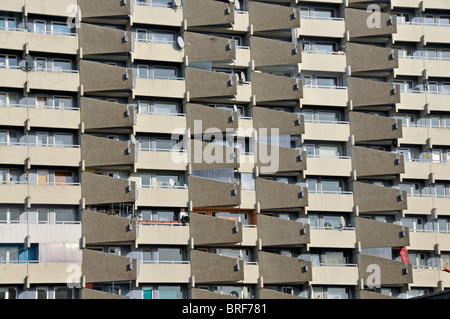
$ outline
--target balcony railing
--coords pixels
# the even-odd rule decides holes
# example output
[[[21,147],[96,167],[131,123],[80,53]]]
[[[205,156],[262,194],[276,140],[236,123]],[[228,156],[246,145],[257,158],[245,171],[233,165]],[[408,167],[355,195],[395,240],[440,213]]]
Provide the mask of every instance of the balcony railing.
[[[333,124],[341,124],[348,125],[351,124],[347,121],[337,121],[319,120],[315,120],[305,119],[305,122],[308,123],[316,123]]]
[[[173,227],[184,226],[184,224],[177,221],[147,221],[141,220],[143,221],[139,221],[139,225],[148,226],[168,226]]]
[[[348,231],[353,231],[357,228],[349,226],[348,226],[310,226],[310,229],[313,230],[331,230]]]
[[[25,32],[41,34],[61,35],[66,36],[76,36],[79,34],[70,32],[65,32],[50,30],[51,31],[45,30],[36,30],[35,25],[31,24],[26,28],[12,28],[5,26],[0,27],[0,30],[11,31],[21,32]]]
[[[59,68],[51,67],[47,67],[45,68],[37,68],[33,69],[36,71],[47,72],[66,73],[78,74],[80,72],[77,70],[72,70]]]
[[[6,146],[4,145],[11,146],[26,146],[43,147],[62,148],[78,148],[82,147],[80,145],[60,144],[41,144],[25,142],[0,142],[0,146]]]
[[[319,50],[314,50],[308,49],[310,50],[302,50],[303,53],[319,54],[334,55],[346,55],[346,53],[344,51],[340,50],[333,51]]]
[[[155,189],[188,189],[188,185],[184,184],[185,185],[172,185],[174,186],[166,185],[141,185],[140,188]]]
[[[183,153],[187,153],[187,150],[175,149],[173,148],[169,149],[157,148],[153,147],[149,148],[144,148],[140,146],[138,146],[137,149],[138,151],[155,152],[166,152]]]
[[[354,192],[348,191],[331,191],[317,190],[309,189],[308,187],[308,193],[311,194],[345,194],[352,195],[353,193]]]
[[[81,225],[81,221],[42,221],[16,220],[0,220],[0,224],[38,224],[57,225]]]
[[[134,5],[139,6],[146,6],[157,7],[174,8],[175,6],[173,1],[172,3],[174,4],[163,4],[153,3],[153,1],[151,0],[144,0],[142,1],[134,0]],[[182,8],[182,1],[181,4],[180,8]]]
[[[81,183],[67,182],[39,182],[19,181],[11,181],[7,182],[4,181],[0,182],[0,185],[26,185],[45,186],[81,186]]]
[[[306,84],[302,87],[307,88],[315,88],[324,89],[341,90],[348,90],[348,87],[343,86],[339,86],[331,85],[333,86],[324,85],[310,84]]]
[[[158,261],[160,260],[154,261],[145,261],[141,260],[140,263],[143,264],[190,264],[190,261]]]
[[[69,110],[78,111],[81,109],[77,107],[55,106],[44,106],[33,104],[14,104],[10,103],[4,104],[5,103],[0,103],[0,107],[7,107],[26,108],[46,109],[57,110]]]
[[[308,15],[300,14],[300,18],[303,19],[310,19],[321,20],[338,21],[345,21],[345,19],[344,18],[334,17],[324,17],[313,15]]]
[[[351,156],[340,156],[342,155],[336,156],[327,156],[316,154],[309,154],[308,153],[307,158],[321,158],[338,159],[351,159]]]
[[[440,21],[429,22],[424,19],[426,18],[419,18],[418,21],[409,21],[397,20],[397,24],[410,25],[432,26],[439,26],[450,27],[450,24],[445,22],[441,23]]]

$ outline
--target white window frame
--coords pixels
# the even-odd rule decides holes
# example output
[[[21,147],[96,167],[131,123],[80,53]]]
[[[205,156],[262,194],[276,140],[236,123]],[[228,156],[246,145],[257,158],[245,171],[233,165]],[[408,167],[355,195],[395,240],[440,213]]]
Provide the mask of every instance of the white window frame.
[[[61,107],[56,105],[56,99],[59,98],[69,99],[71,100],[72,108],[73,106],[72,101],[73,103],[73,98],[71,96],[67,96],[55,95],[53,98],[53,107],[56,109],[65,109],[65,107],[61,108]]]
[[[109,247],[108,250],[108,254],[120,256],[122,256],[121,253],[122,253],[121,248],[122,247]],[[118,254],[115,252],[111,252],[111,250],[118,250]]]
[[[43,20],[34,20],[33,25],[33,29],[34,33],[46,34],[47,34],[47,21]],[[36,28],[36,24],[38,24],[39,23],[43,23],[44,25],[44,31],[43,33],[40,31],[38,32]]]
[[[36,66],[35,70],[40,71],[48,71],[49,69],[49,62],[47,58],[43,57],[36,57],[35,60]],[[45,67],[43,68],[39,68],[37,67],[38,63],[38,61],[45,61]]]
[[[44,290],[46,294],[46,298],[44,299],[50,299],[49,288],[48,286],[37,286],[36,289],[36,299],[38,299],[38,290]]]

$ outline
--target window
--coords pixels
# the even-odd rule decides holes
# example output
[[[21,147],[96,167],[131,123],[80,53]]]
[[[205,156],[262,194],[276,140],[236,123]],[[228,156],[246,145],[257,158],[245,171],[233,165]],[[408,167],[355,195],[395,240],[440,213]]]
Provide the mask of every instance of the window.
[[[161,262],[178,262],[183,260],[183,256],[182,251],[180,248],[158,248],[158,260]]]
[[[156,139],[155,142],[155,146],[157,150],[168,150],[166,151],[172,150],[174,149],[177,143],[177,141],[176,140],[162,139]]]
[[[73,134],[63,134],[57,133],[54,135],[55,141],[55,146],[58,147],[70,147],[74,145],[74,138]]]
[[[47,59],[45,58],[36,58],[36,70],[41,71],[47,71]]]
[[[6,93],[0,92],[0,106],[16,106],[18,103],[18,99],[17,94],[13,93],[5,92]]]
[[[0,300],[5,299],[16,299],[17,297],[17,292],[16,288],[8,287],[0,287]]]
[[[38,209],[37,213],[38,215],[38,223],[45,223],[49,222],[49,210],[47,209]]]
[[[150,262],[154,260],[154,256],[153,258],[154,253],[152,248],[143,248],[142,251],[142,260],[145,264],[145,262]]]
[[[55,288],[55,299],[72,299],[73,297],[73,289],[72,289],[65,287],[59,287]]]
[[[52,34],[61,35],[70,35],[71,33],[71,31],[69,27],[66,23],[56,22],[52,22]]]
[[[0,68],[13,68],[17,67],[17,57],[12,55],[0,55]]]
[[[327,288],[327,299],[348,299],[349,297],[349,292],[347,288],[332,287],[328,287],[330,288]]]
[[[16,22],[15,18],[0,17],[0,30],[15,30],[17,26],[16,27]]]
[[[8,223],[13,222],[19,222],[21,213],[18,208],[0,208],[0,222]]]
[[[73,108],[73,102],[71,97],[57,96],[55,96],[54,99],[54,105],[56,109],[69,109]]]
[[[293,287],[282,287],[282,292],[286,294],[292,295],[294,294],[294,290]]]
[[[160,188],[170,188],[174,186],[178,186],[179,184],[179,177],[175,175],[157,175],[157,186]]]
[[[341,146],[337,145],[319,145],[319,154],[321,158],[337,158],[341,156]]]
[[[37,95],[36,98],[36,107],[39,108],[44,108],[48,105],[47,102],[47,96],[41,95]]]
[[[407,13],[395,13],[397,16],[397,22],[398,24],[402,24],[410,22],[410,15]]]
[[[450,24],[450,16],[439,16],[439,25],[444,26],[442,25],[446,26],[449,26]]]
[[[141,174],[141,187],[144,188],[150,188],[152,183],[151,182],[151,175],[149,174]]]
[[[303,18],[309,18],[309,7],[300,7],[300,17]]]
[[[321,183],[323,192],[339,192],[343,191],[343,185],[342,181],[332,180],[322,180]]]
[[[153,42],[160,43],[168,43],[172,44],[175,43],[175,32],[156,31],[154,32],[153,33]]]
[[[155,102],[153,107],[154,109],[154,113],[163,115],[167,115],[178,114],[178,105],[177,103],[163,102]]]
[[[0,246],[0,264],[3,263],[17,262],[19,259],[19,250],[18,246]]]
[[[147,30],[142,29],[138,29],[136,32],[137,36],[137,41],[140,42],[146,42],[147,40]]]
[[[319,19],[330,19],[334,17],[334,11],[333,9],[321,8],[314,8],[314,18]]]
[[[109,254],[117,255],[120,256],[121,254],[121,248],[119,247],[110,247],[108,251]]]
[[[37,295],[37,299],[49,299],[48,292],[48,287],[37,287],[36,290]]]
[[[148,78],[149,76],[149,70],[148,66],[144,65],[138,65],[138,77],[141,78]]]
[[[47,185],[49,180],[48,178],[49,176],[49,171],[47,170],[37,170],[38,184],[39,185]]]
[[[73,173],[72,172],[56,171],[55,174],[55,184],[60,185],[64,185],[74,183]]]
[[[180,286],[159,286],[158,293],[159,291],[159,299],[182,299],[183,297],[182,291],[182,287]]]
[[[39,33],[46,33],[46,21],[40,20],[35,20],[34,23],[34,32]]]
[[[141,114],[149,114],[150,109],[149,104],[149,102],[145,101],[139,101],[138,104],[138,113]]]
[[[76,220],[75,215],[75,210],[71,209],[55,209],[55,220],[58,222],[72,222]]]
[[[154,79],[155,78],[173,78],[177,77],[177,72],[176,68],[172,67],[167,67],[155,66],[153,70]]]
[[[16,169],[0,169],[0,182],[1,184],[12,183],[17,183],[19,180],[19,171]]]
[[[53,59],[53,67],[52,71],[56,72],[71,71],[72,69],[72,64],[70,60]]]
[[[36,134],[37,142],[37,146],[48,146],[49,142],[49,138],[48,133],[44,132],[37,132]]]
[[[324,295],[323,288],[321,287],[313,287],[313,299],[324,299]]]

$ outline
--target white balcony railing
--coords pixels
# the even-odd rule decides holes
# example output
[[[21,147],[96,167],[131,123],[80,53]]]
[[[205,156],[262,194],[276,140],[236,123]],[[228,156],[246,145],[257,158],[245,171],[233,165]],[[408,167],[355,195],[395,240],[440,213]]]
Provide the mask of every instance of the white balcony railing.
[[[82,147],[80,145],[60,144],[40,144],[28,142],[0,142],[0,146],[24,146],[43,147],[62,148],[78,148]]]

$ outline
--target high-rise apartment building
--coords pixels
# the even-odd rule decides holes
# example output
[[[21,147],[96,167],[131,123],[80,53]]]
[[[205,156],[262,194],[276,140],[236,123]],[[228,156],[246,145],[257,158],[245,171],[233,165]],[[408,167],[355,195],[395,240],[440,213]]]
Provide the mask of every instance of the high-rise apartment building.
[[[0,5],[0,299],[91,299],[95,298],[186,299],[240,298],[245,299],[337,299],[409,298],[450,289],[450,218],[450,1],[441,0],[1,0]]]

